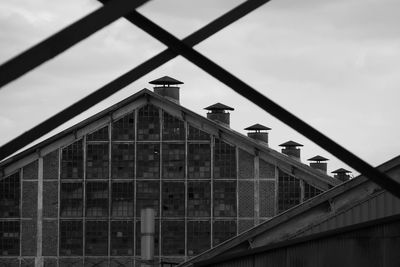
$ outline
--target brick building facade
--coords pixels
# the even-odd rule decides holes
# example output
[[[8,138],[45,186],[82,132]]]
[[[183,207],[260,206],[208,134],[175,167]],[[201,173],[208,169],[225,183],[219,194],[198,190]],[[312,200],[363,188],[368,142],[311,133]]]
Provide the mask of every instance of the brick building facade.
[[[0,189],[0,266],[33,266],[43,261],[45,266],[135,266],[140,258],[140,209],[149,205],[156,210],[156,221],[155,254],[158,261],[180,262],[204,251],[304,201],[337,184],[336,180],[288,156],[270,149],[266,144],[233,131],[228,125],[202,117],[184,108],[168,98],[144,89],[125,100],[21,153],[0,163],[1,172]]]

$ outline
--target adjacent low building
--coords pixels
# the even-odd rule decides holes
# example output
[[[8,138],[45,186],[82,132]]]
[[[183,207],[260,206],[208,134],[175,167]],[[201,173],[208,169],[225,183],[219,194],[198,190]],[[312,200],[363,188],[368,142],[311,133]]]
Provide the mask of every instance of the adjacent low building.
[[[359,176],[335,187],[297,206],[292,208],[257,226],[243,233],[184,263],[179,266],[261,266],[282,266],[286,267],[297,266],[363,266],[400,266],[400,258],[398,254],[400,250],[400,199],[380,187],[363,176]],[[377,168],[400,183],[400,155]],[[348,170],[340,169],[336,173],[348,173]]]

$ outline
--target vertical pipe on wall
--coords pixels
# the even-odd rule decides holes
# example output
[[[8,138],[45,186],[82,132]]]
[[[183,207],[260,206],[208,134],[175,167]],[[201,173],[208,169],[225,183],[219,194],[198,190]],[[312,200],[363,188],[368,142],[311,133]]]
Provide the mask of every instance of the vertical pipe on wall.
[[[43,230],[42,232],[43,218],[43,157],[39,157],[38,162],[38,182],[37,211],[37,254],[35,260],[35,266],[38,267],[42,267],[43,265],[42,248],[42,236]]]
[[[256,151],[256,155],[254,158],[254,225],[258,225],[260,222],[260,202],[259,183],[260,176],[259,167],[259,155],[258,151]]]
[[[155,223],[155,212],[153,208],[145,208],[141,210],[141,258],[142,262],[141,266],[146,267],[151,266],[154,259],[154,245]]]

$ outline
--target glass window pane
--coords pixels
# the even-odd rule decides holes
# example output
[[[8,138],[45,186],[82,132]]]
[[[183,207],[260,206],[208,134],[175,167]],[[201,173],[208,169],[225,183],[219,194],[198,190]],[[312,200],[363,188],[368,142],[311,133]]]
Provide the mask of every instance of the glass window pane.
[[[111,224],[111,255],[133,255],[134,245],[134,226],[133,221],[112,221]]]
[[[112,183],[112,217],[134,217],[134,182],[122,182],[120,183]]]
[[[210,182],[188,182],[188,199],[187,212],[189,217],[210,217],[211,211],[210,213],[211,207],[211,187]]]
[[[185,188],[183,182],[162,182],[162,217],[183,217],[185,212]]]
[[[278,208],[279,212],[282,212],[290,208],[299,204],[300,202],[300,184],[299,180],[281,171],[279,171],[278,194]]]
[[[160,176],[160,144],[137,144],[137,178],[145,178],[154,179],[154,178],[158,179]]]
[[[112,143],[112,179],[134,179],[134,144]]]
[[[214,183],[213,191],[214,195],[214,217],[236,217],[236,181],[219,181]]]
[[[60,255],[64,256],[77,255],[83,255],[83,234],[82,221],[67,221],[61,220],[60,225]]]
[[[87,141],[108,141],[109,139],[109,131],[108,126],[106,126],[92,133],[87,135]]]
[[[87,143],[87,153],[86,176],[87,179],[104,179],[109,177],[108,170],[109,172],[109,147],[108,143],[99,144],[95,144]]]
[[[61,205],[60,210],[61,208],[60,215],[62,217],[81,217],[83,209],[83,188],[82,183],[61,183]]]
[[[20,222],[18,221],[0,221],[0,255],[5,256],[19,256],[20,252]]]
[[[79,140],[68,146],[62,149],[61,173],[61,178],[83,178],[83,155],[82,140]]]
[[[112,123],[112,139],[115,140],[134,140],[135,136],[135,123],[134,114],[133,112],[129,114],[128,114]]]
[[[91,256],[102,256],[102,255],[106,256],[108,253],[108,221],[86,221],[85,250],[86,255]]]
[[[304,201],[305,201],[318,195],[322,193],[323,191],[318,189],[318,188],[312,186],[305,182],[304,183]]]
[[[193,256],[205,251],[209,249],[211,244],[210,239],[211,226],[210,221],[189,221],[187,225],[187,242],[188,250],[187,252],[188,256]]]
[[[185,131],[184,122],[175,117],[172,116],[167,113],[163,112],[164,116],[163,121],[163,140],[184,140],[185,138]]]
[[[185,144],[167,144],[163,143],[163,170],[162,177],[168,179],[183,179],[185,170]]]
[[[185,255],[185,240],[184,221],[163,221],[162,224],[162,255],[172,256],[175,255]]]
[[[188,134],[188,140],[206,140],[210,141],[211,138],[210,135],[205,132],[194,127],[189,125]]]
[[[137,134],[137,139],[140,140],[160,140],[160,120],[159,109],[155,107],[152,105],[147,105],[139,109],[138,115]]]
[[[193,179],[210,179],[211,175],[211,151],[210,144],[188,144],[188,178]]]
[[[214,221],[213,226],[213,246],[215,246],[235,236],[236,236],[236,221]]]
[[[218,139],[215,139],[214,156],[214,178],[218,179],[219,178],[232,178],[232,179],[236,178],[236,154],[235,147],[228,144]]]
[[[20,218],[20,181],[19,172],[0,180],[0,218]]]
[[[91,217],[108,217],[108,182],[88,182],[86,185],[86,216]]]

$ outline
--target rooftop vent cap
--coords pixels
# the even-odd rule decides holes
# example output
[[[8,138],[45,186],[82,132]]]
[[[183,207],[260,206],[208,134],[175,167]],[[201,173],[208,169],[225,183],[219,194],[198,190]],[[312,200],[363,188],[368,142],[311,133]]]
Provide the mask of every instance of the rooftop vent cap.
[[[301,147],[304,145],[295,142],[293,141],[289,141],[284,143],[279,145],[279,146],[283,147],[281,151],[284,154],[299,161],[300,161],[300,149],[297,147]]]
[[[327,165],[326,161],[330,160],[326,158],[319,155],[313,157],[309,159],[308,160],[308,161],[312,161],[309,166],[317,170],[321,171],[326,174],[327,172]]]
[[[210,112],[207,113],[207,118],[224,124],[228,126],[230,125],[230,113],[225,111],[232,111],[235,109],[233,108],[220,103],[216,103],[216,104],[209,106],[203,109],[210,111]]]
[[[179,92],[179,87],[175,85],[183,84],[184,83],[168,76],[165,76],[149,82],[151,84],[156,85],[154,88],[154,92],[157,94],[162,96],[178,104],[179,104],[179,97],[180,99]]]
[[[265,126],[260,124],[255,124],[251,126],[244,129],[249,131],[251,131],[247,133],[248,137],[249,137],[258,141],[260,141],[264,143],[264,144],[268,146],[268,130],[271,130],[271,128]]]
[[[319,155],[316,156],[309,159],[308,160],[308,161],[312,161],[319,162],[327,161],[330,160],[326,158]]]
[[[338,169],[334,171],[331,172],[335,174],[334,177],[338,179],[343,182],[348,181],[350,179],[350,175],[348,175],[352,172],[351,171],[341,168]]]
[[[255,124],[253,125],[248,127],[243,130],[245,130],[258,132],[271,130],[271,128],[265,126],[260,124]]]

